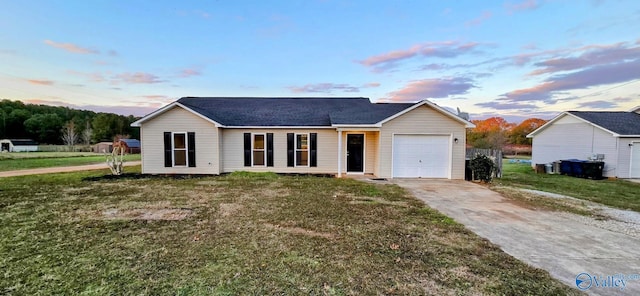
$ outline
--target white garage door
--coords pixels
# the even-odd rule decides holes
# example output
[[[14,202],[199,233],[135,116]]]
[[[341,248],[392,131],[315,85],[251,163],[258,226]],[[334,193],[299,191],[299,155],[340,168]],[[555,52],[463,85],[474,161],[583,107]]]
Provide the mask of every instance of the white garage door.
[[[450,137],[437,135],[395,135],[393,142],[393,177],[405,177],[414,178],[418,177],[427,178],[449,178],[450,156]]]
[[[632,147],[631,156],[631,165],[630,178],[640,178],[640,142],[635,142]]]

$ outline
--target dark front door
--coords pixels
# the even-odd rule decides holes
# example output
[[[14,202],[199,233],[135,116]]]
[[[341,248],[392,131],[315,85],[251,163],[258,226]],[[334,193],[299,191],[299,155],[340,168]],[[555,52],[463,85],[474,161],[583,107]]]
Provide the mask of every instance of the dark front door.
[[[3,151],[9,151],[10,147],[10,144],[8,143],[2,143],[1,145],[0,152]]]
[[[347,172],[363,172],[363,166],[364,144],[364,134],[347,134]]]

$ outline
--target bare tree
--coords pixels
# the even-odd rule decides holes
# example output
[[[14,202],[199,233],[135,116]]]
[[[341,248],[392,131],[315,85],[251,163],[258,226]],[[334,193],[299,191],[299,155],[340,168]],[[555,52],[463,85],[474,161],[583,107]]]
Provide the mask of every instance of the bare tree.
[[[90,124],[88,122],[87,125],[83,132],[82,133],[82,140],[85,145],[90,145],[91,139],[93,135],[93,129],[92,129]]]
[[[75,124],[71,121],[69,121],[62,129],[62,139],[64,144],[68,146],[69,146],[70,150],[72,150],[73,146],[78,142],[79,138],[79,136],[75,127]]]

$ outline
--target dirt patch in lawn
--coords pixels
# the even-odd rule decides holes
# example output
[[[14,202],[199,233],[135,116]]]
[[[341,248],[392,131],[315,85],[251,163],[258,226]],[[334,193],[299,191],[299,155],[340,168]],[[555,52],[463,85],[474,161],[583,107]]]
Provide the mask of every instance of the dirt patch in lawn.
[[[192,214],[192,209],[143,209],[145,208],[137,209],[132,209],[124,210],[112,208],[99,212],[99,215],[93,217],[98,219],[111,220],[159,220],[176,221],[185,219]]]
[[[327,239],[335,239],[336,235],[329,233],[323,232],[319,232],[299,227],[289,227],[267,223],[263,225],[270,229],[273,229],[296,235],[303,235],[313,237],[319,237]]]
[[[231,216],[232,215],[238,211],[243,207],[241,204],[231,203],[220,203],[219,208],[220,216],[225,217]]]

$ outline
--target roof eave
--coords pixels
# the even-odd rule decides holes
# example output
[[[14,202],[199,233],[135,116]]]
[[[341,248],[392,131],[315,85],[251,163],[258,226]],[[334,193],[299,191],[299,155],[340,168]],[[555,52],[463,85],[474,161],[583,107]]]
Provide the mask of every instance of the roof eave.
[[[337,128],[345,128],[354,127],[359,128],[363,127],[372,128],[378,128],[382,126],[380,123],[377,123],[373,124],[333,124],[330,126]]]
[[[132,127],[140,127],[143,123],[152,119],[170,110],[174,107],[179,107],[213,124],[217,127],[225,127],[221,124],[184,105],[176,101],[171,103],[151,113],[136,121],[131,124]]]
[[[448,117],[449,117],[465,125],[465,128],[475,128],[475,125],[471,122],[460,117],[429,101],[427,100],[423,100],[391,116],[386,118],[376,124],[381,125],[398,117],[415,109],[424,105],[428,105],[429,106]]]
[[[619,134],[601,126],[594,123],[579,116],[573,114],[569,112],[565,111],[560,114],[552,119],[542,126],[532,132],[525,137],[530,138],[536,137],[536,133],[537,134],[545,129],[556,121],[565,116],[565,115],[569,115],[577,119],[602,130],[611,134],[615,137],[619,137],[623,136]],[[625,137],[629,137],[627,136],[625,135]]]

